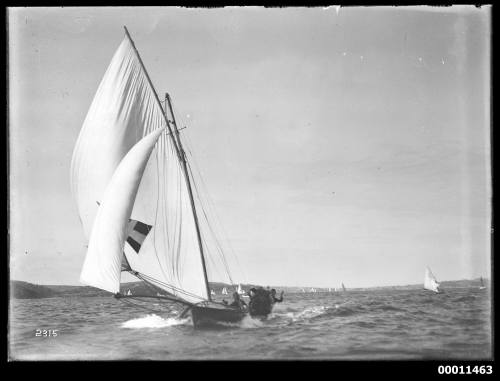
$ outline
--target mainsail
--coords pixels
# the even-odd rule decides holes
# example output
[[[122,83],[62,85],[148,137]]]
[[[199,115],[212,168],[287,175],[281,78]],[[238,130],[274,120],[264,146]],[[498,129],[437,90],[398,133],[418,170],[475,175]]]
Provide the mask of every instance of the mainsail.
[[[430,290],[435,292],[439,292],[439,284],[436,279],[431,270],[427,267],[425,271],[424,282],[424,289]]]
[[[71,185],[86,236],[90,240],[93,235],[100,234],[99,245],[106,237],[98,218],[110,200],[105,198],[105,192],[117,168],[129,151],[144,137],[152,132],[167,127],[166,118],[146,72],[132,42],[127,34],[114,55],[94,98],[83,125],[73,153],[71,168]],[[129,266],[144,279],[163,289],[172,295],[192,303],[210,299],[208,292],[203,260],[201,255],[191,201],[189,197],[186,175],[183,169],[175,135],[165,133],[160,135],[145,166],[130,214],[125,221],[120,221],[120,239],[114,243],[113,250],[117,248],[120,241],[127,239],[127,233],[122,226],[132,219],[151,227],[137,251],[132,246],[124,244],[122,248]],[[115,261],[113,275],[92,284],[112,292],[117,292],[117,274]],[[104,260],[100,246],[92,255],[89,242],[88,257],[97,264]],[[98,266],[83,266],[82,279],[89,281]],[[110,243],[115,238],[109,236]]]

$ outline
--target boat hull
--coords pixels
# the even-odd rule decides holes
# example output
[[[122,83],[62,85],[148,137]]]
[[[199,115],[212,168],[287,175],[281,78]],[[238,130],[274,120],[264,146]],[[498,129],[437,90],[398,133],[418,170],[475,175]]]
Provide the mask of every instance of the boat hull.
[[[235,308],[226,307],[224,308],[218,308],[202,306],[194,306],[191,310],[191,314],[194,326],[198,328],[203,327],[223,326],[229,324],[235,324],[240,322],[248,313]]]
[[[441,290],[434,290],[425,288],[422,290],[427,291],[428,291],[438,294],[443,293],[443,291]]]

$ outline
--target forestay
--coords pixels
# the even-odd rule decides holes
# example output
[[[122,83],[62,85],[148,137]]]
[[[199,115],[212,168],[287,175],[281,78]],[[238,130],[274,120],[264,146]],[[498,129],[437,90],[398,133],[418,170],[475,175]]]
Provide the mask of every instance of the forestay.
[[[77,202],[80,217],[86,237],[90,238],[100,203],[103,199],[105,190],[118,165],[133,146],[147,134],[166,126],[164,115],[130,39],[126,36],[116,52],[100,84],[83,125],[73,153],[71,169],[71,182],[72,192]],[[190,302],[195,302],[208,299],[194,221],[185,176],[175,148],[174,136],[165,133],[160,136],[144,170],[130,218],[152,226],[137,253],[128,244],[123,247],[127,261],[132,269],[146,276],[148,280],[170,293]]]

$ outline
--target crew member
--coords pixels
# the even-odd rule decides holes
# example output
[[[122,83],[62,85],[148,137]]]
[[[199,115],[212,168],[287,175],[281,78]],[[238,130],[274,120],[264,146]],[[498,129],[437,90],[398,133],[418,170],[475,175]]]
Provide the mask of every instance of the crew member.
[[[283,295],[284,291],[281,291],[280,295],[280,299],[276,298],[276,290],[274,289],[272,289],[270,293],[271,303],[273,304],[277,302],[277,303],[281,303],[283,300]]]
[[[229,306],[234,308],[238,308],[242,310],[244,310],[247,308],[247,304],[242,300],[240,298],[239,294],[236,292],[234,292],[233,295],[233,301]]]

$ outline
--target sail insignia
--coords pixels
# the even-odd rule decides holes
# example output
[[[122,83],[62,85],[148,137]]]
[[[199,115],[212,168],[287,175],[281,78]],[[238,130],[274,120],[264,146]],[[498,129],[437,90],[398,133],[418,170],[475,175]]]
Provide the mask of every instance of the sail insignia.
[[[148,225],[139,221],[130,219],[129,222],[129,229],[130,233],[129,233],[126,241],[129,246],[137,253],[139,253],[141,246],[152,227],[152,225]]]

